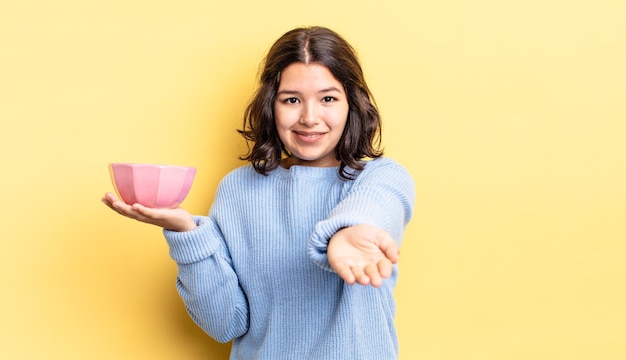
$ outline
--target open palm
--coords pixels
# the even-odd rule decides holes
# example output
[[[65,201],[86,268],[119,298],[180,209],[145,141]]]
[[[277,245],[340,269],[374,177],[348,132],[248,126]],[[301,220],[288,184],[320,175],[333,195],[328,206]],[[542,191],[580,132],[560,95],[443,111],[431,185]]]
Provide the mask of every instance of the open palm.
[[[182,208],[168,209],[160,209],[150,208],[137,204],[130,205],[123,202],[114,194],[109,192],[101,199],[108,207],[122,215],[142,222],[162,227],[162,228],[175,231],[185,231],[190,230],[196,227],[195,223],[191,214]]]
[[[384,279],[391,275],[393,264],[397,263],[399,254],[399,247],[392,237],[385,230],[366,224],[354,225],[340,230],[330,239],[327,252],[329,264],[338,275],[349,284],[358,283],[362,285],[371,285],[378,288]]]

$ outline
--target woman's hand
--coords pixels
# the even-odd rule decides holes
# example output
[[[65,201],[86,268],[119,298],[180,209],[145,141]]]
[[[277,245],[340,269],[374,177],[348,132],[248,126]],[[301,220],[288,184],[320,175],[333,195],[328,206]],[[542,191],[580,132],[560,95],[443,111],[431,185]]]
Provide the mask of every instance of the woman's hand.
[[[397,263],[399,255],[399,246],[387,232],[379,228],[364,223],[339,230],[330,240],[327,251],[328,260],[331,267],[345,282],[351,285],[356,283],[378,287],[382,284],[383,279],[391,275],[393,264]]]
[[[156,225],[169,230],[182,232],[190,230],[196,227],[195,222],[191,214],[182,208],[168,209],[162,209],[150,208],[137,204],[129,205],[120,200],[115,194],[109,192],[101,199],[108,207],[120,214],[129,218],[137,220],[149,224]]]

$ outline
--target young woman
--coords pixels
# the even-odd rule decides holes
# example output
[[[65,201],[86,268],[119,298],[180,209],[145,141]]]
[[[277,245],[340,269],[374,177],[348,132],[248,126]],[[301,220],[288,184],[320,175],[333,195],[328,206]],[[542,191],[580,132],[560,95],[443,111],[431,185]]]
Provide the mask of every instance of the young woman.
[[[266,56],[258,90],[246,110],[241,133],[251,146],[244,158],[251,163],[234,170],[222,180],[208,216],[193,216],[183,209],[150,209],[137,204],[128,206],[111,193],[105,194],[104,203],[124,216],[163,227],[170,254],[178,266],[177,287],[191,317],[203,330],[220,342],[234,341],[230,359],[398,359],[398,344],[394,325],[395,305],[393,293],[396,284],[399,249],[405,227],[412,216],[414,200],[414,184],[408,172],[393,160],[383,157],[380,148],[380,117],[353,48],[338,34],[327,28],[311,27],[291,30],[277,40]]]

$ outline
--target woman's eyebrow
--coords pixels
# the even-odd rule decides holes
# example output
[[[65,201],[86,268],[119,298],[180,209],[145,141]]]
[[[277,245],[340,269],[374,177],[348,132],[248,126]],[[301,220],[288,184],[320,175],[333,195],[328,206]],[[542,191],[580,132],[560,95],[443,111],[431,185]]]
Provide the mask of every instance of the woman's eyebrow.
[[[342,90],[334,86],[331,87],[322,89],[317,92],[318,93],[337,92],[342,92]],[[290,95],[295,94],[300,94],[300,92],[296,90],[284,89],[277,91],[277,94],[286,94]]]
[[[296,94],[296,95],[301,93],[295,90],[283,89],[278,91],[277,94],[286,94],[291,95]]]
[[[332,86],[333,87],[326,88],[318,91],[318,93],[333,92],[342,92],[342,90],[336,87]]]

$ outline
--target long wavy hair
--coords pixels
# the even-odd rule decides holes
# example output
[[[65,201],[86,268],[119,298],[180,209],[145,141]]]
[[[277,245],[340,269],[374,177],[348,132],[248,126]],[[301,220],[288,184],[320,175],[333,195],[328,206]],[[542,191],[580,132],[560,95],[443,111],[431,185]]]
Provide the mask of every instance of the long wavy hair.
[[[381,121],[379,112],[373,97],[365,81],[363,71],[353,47],[338,34],[330,29],[322,27],[303,27],[288,31],[273,44],[262,64],[259,79],[260,84],[244,113],[243,126],[238,132],[244,137],[248,146],[248,152],[240,159],[250,161],[256,171],[264,175],[278,167],[282,158],[291,156],[280,139],[276,127],[274,115],[274,104],[280,81],[280,74],[288,66],[297,62],[306,64],[313,63],[324,65],[344,87],[349,105],[348,117],[344,131],[335,150],[336,158],[340,163],[339,176],[343,179],[354,179],[355,172],[363,169],[363,160],[377,158],[383,155],[381,147]]]

